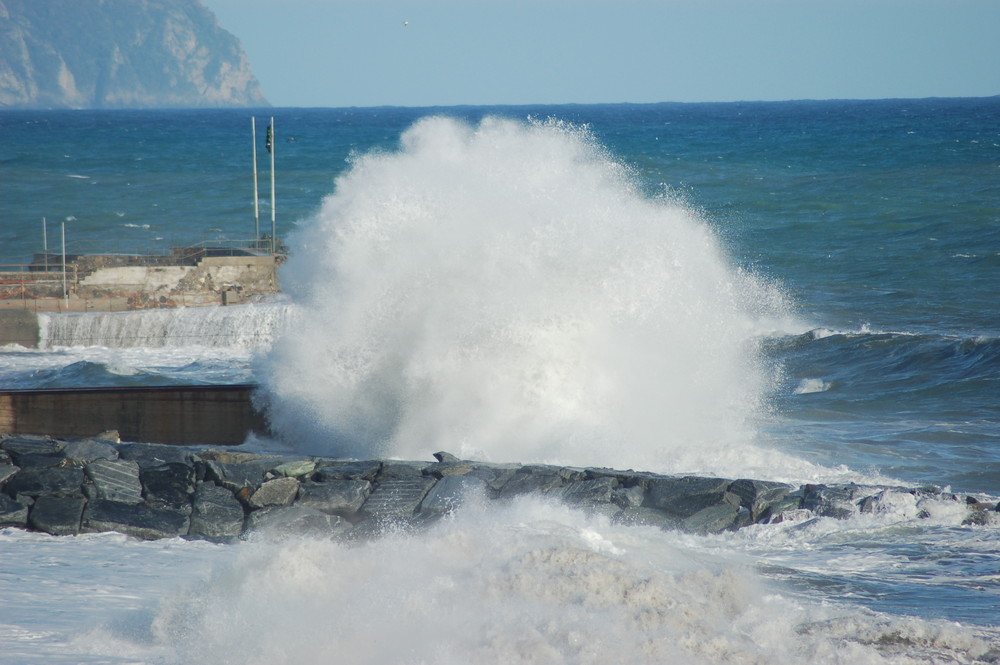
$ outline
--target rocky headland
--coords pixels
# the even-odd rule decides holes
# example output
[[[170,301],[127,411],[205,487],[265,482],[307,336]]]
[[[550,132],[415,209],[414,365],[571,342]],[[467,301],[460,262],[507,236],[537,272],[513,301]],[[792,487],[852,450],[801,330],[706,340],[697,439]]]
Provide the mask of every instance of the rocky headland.
[[[735,530],[757,523],[804,521],[821,517],[847,518],[860,513],[879,511],[893,494],[910,493],[916,501],[955,501],[967,507],[966,524],[988,524],[1000,505],[943,492],[938,488],[908,489],[853,485],[792,485],[748,479],[661,475],[643,472],[528,464],[500,464],[461,460],[446,452],[435,453],[435,461],[359,460],[265,454],[223,449],[118,442],[114,432],[94,438],[63,440],[42,436],[3,436],[0,440],[0,528],[14,527],[60,535],[115,531],[144,540],[177,537],[233,543],[258,530],[320,533],[334,538],[357,539],[376,537],[383,529],[418,528],[441,518],[474,496],[486,501],[507,501],[529,493],[607,516],[616,523],[648,525],[706,535]]]
[[[37,109],[95,109],[240,107],[268,105],[239,40],[220,26],[215,16],[198,0],[103,0],[94,3],[77,0],[0,0],[0,108]]]

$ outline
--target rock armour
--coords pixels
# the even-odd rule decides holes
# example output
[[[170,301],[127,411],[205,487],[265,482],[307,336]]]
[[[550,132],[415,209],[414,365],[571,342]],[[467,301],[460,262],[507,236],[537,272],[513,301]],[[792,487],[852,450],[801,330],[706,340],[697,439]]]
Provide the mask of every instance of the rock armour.
[[[143,539],[179,537],[231,543],[256,532],[318,533],[337,538],[370,538],[387,529],[414,528],[440,518],[470,500],[503,502],[525,495],[535,495],[608,517],[616,523],[652,526],[699,534],[729,532],[752,524],[827,517],[844,518],[877,510],[891,492],[908,492],[919,499],[961,499],[934,488],[908,490],[854,485],[791,485],[757,480],[665,475],[612,469],[488,463],[460,459],[441,451],[433,462],[361,460],[281,456],[220,449],[121,443],[98,439],[64,441],[48,437],[0,436],[0,527],[15,527],[60,535],[112,531]],[[968,524],[985,523],[1000,506],[967,496]]]

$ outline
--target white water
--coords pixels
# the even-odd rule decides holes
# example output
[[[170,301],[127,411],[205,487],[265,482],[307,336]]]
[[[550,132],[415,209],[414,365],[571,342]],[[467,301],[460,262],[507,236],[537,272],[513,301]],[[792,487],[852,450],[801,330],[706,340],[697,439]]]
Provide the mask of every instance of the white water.
[[[471,504],[427,532],[411,535],[401,533],[365,544],[345,545],[318,538],[266,536],[233,547],[171,541],[141,543],[114,535],[58,538],[7,531],[0,540],[0,556],[9,563],[1,577],[0,637],[4,643],[4,662],[10,665],[88,663],[187,663],[259,665],[337,662],[364,664],[442,663],[738,663],[742,664],[976,662],[988,653],[992,632],[951,623],[887,616],[793,592],[757,575],[753,559],[716,541],[638,527],[622,527],[532,498],[504,506]],[[806,545],[801,529],[773,532],[788,548]]]
[[[257,373],[270,394],[272,421],[286,438],[327,454],[424,458],[442,448],[466,457],[703,472],[774,470],[774,457],[753,447],[754,425],[773,383],[756,347],[758,336],[786,314],[780,291],[730,265],[708,225],[692,209],[670,199],[648,199],[637,189],[627,170],[604,153],[584,130],[554,122],[526,123],[488,119],[473,127],[446,118],[427,118],[403,134],[400,152],[359,156],[315,217],[290,239],[291,257],[282,275],[283,286],[301,311],[301,321],[277,341]],[[799,478],[812,470],[790,459]]]
[[[288,325],[293,316],[293,308],[286,303],[279,302],[256,303],[230,307],[177,308],[114,312],[39,314],[40,336],[39,348],[43,350],[61,349],[71,347],[150,348],[219,347],[244,350],[254,350],[268,347],[277,335]]]

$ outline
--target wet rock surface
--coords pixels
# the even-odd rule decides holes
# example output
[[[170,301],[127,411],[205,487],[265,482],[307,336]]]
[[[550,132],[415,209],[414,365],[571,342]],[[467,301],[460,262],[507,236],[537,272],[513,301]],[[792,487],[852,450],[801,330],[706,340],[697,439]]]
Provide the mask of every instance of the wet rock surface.
[[[1000,505],[974,497],[961,498],[934,488],[911,489],[840,485],[793,485],[758,480],[666,475],[610,469],[491,463],[463,460],[442,451],[431,461],[348,460],[253,453],[240,451],[117,442],[114,438],[62,441],[46,437],[4,436],[0,438],[0,528],[15,527],[61,535],[113,531],[142,539],[180,537],[228,543],[262,530],[276,534],[313,533],[335,538],[369,538],[387,529],[414,528],[447,515],[467,501],[508,501],[530,494],[605,516],[617,523],[708,534],[737,530],[753,524],[808,520],[822,517],[843,519],[887,509],[894,497],[909,493],[918,507],[923,499],[950,500],[966,507],[969,525],[988,523]]]

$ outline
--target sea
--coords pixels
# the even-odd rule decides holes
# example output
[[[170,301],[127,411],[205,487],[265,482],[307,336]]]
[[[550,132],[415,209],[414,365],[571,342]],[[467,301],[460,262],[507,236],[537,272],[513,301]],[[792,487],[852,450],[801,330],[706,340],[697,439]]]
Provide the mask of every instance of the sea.
[[[125,312],[41,313],[40,348],[0,347],[0,389],[255,383],[275,436],[250,438],[240,449],[347,457],[431,460],[436,450],[493,462],[547,463],[808,484],[851,484],[882,497],[877,510],[833,518],[794,513],[782,521],[704,536],[623,524],[533,496],[503,505],[474,501],[420,533],[399,529],[366,543],[343,543],[315,536],[257,537],[229,546],[181,539],[141,542],[116,533],[60,537],[0,529],[0,660],[9,664],[327,663],[1000,663],[1000,512],[967,510],[968,502],[1000,502],[1000,98],[678,104],[149,111],[0,111],[0,263],[25,265],[37,253],[165,253],[178,246],[225,246],[273,232],[286,252],[279,296],[239,306]]]

